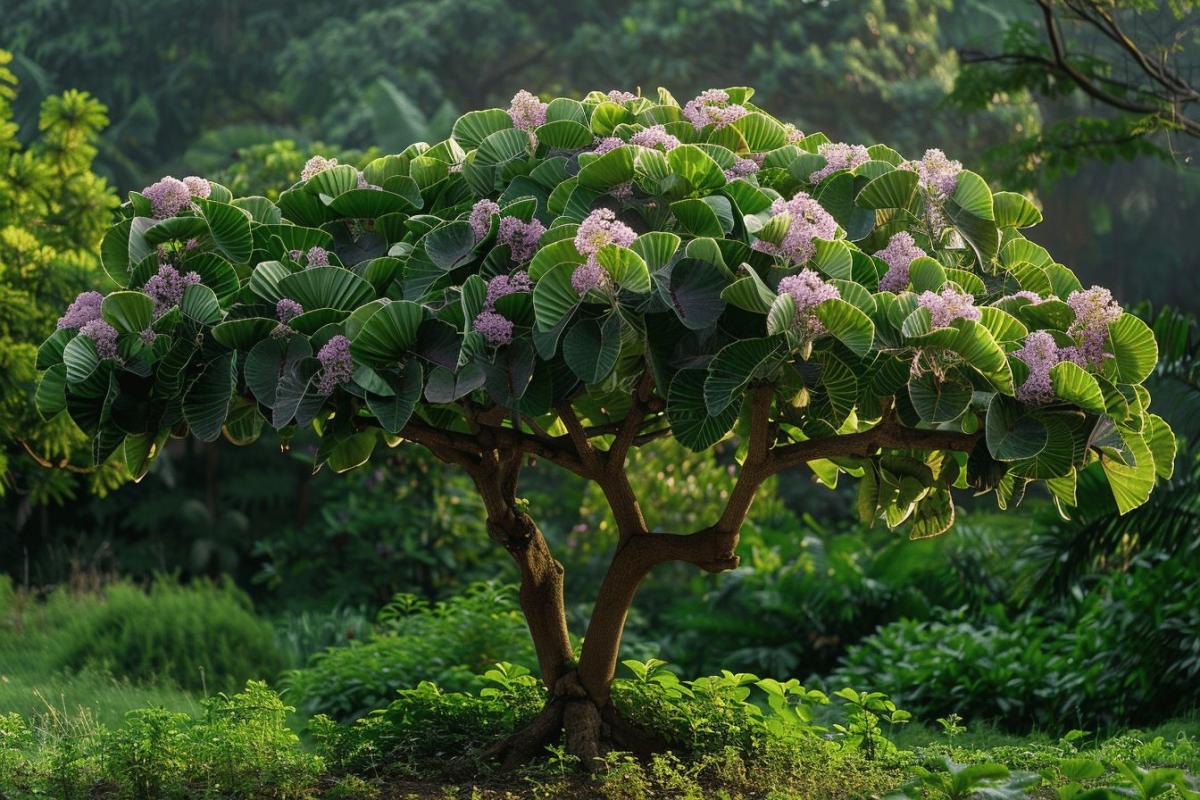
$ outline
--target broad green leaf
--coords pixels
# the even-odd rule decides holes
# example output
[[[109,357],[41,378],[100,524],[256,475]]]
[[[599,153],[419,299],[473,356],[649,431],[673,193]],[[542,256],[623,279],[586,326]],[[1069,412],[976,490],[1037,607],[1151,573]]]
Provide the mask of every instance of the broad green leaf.
[[[183,399],[183,415],[192,433],[201,441],[212,442],[218,438],[229,411],[232,393],[236,385],[236,378],[233,368],[234,353],[226,353],[210,362],[189,388]]]
[[[670,232],[653,231],[640,235],[629,247],[642,258],[650,272],[656,272],[669,264],[670,260],[678,250],[681,242],[680,237]]]
[[[870,352],[874,339],[875,327],[870,318],[857,307],[839,298],[832,298],[821,303],[815,308],[815,313],[827,331],[857,355],[861,357]]]
[[[703,195],[720,188],[726,184],[724,172],[720,166],[711,156],[698,146],[684,144],[671,149],[667,154],[668,163],[671,174],[685,180],[693,192]]]
[[[533,297],[533,304],[537,328],[540,331],[550,331],[554,329],[576,309],[581,299],[571,284],[571,277],[578,265],[567,263],[560,263],[555,266],[538,281],[534,288]]]
[[[646,262],[634,250],[609,243],[597,252],[597,261],[606,271],[615,283],[622,288],[638,293],[646,293],[651,289],[650,276]]]
[[[914,202],[919,177],[915,171],[897,169],[881,175],[869,181],[856,195],[855,202],[865,208],[878,209],[909,208]]]
[[[1030,227],[1041,222],[1043,218],[1041,213],[1027,197],[1011,192],[998,192],[993,195],[994,216],[997,227],[1004,228],[1008,227],[1021,228]]]
[[[529,153],[530,143],[530,137],[525,131],[510,128],[497,131],[489,135],[479,145],[474,157],[474,165],[480,167],[501,166],[515,160],[527,157]]]
[[[323,195],[329,198],[335,198],[344,193],[355,189],[358,184],[358,172],[352,165],[340,164],[321,171],[314,175],[305,183],[304,188],[311,194]]]
[[[43,372],[38,384],[35,397],[35,403],[37,411],[42,419],[48,421],[54,417],[66,408],[66,365],[59,362]]]
[[[945,283],[947,276],[945,271],[941,264],[931,258],[922,256],[913,260],[909,267],[909,281],[913,291],[919,294],[924,291],[938,292]]]
[[[593,319],[582,319],[571,326],[562,342],[563,357],[569,367],[585,384],[590,385],[603,381],[615,367],[620,350],[620,317],[612,316],[603,322]]]
[[[987,445],[992,457],[998,461],[1014,461],[1031,458],[1039,453],[1046,447],[1048,438],[1047,429],[1043,423],[1026,413],[1015,401],[1000,395],[995,395],[990,402],[986,417],[985,432]]]
[[[1152,373],[1157,362],[1158,353],[1157,344],[1153,332],[1140,318],[1132,314],[1125,313],[1114,322],[1110,323],[1105,351],[1114,357],[1110,360],[1106,360],[1104,366],[1105,374],[1118,383],[1133,384],[1140,384]]]
[[[994,221],[993,198],[985,180],[975,173],[964,170],[958,174],[957,184],[951,198],[957,206],[967,213],[982,220]]]
[[[734,342],[725,346],[709,364],[709,373],[704,384],[704,399],[709,415],[718,416],[729,407],[751,381],[762,377],[775,366],[783,351],[783,337],[769,337],[758,339],[748,339]]]
[[[1050,371],[1051,382],[1055,393],[1060,399],[1069,402],[1095,414],[1104,414],[1106,409],[1103,396],[1095,377],[1076,364],[1068,361],[1064,361],[1053,366]]]
[[[227,347],[238,350],[248,350],[263,339],[269,337],[278,323],[273,319],[257,317],[250,317],[224,321],[212,328],[213,338]]]
[[[593,140],[592,132],[587,126],[577,121],[565,119],[551,121],[537,128],[535,134],[539,143],[553,148],[570,150],[583,148],[589,146]]]
[[[250,219],[246,212],[232,205],[199,198],[194,198],[208,224],[210,234],[216,247],[230,261],[236,264],[247,263],[253,250],[253,239]]]
[[[474,254],[475,240],[470,224],[465,220],[457,220],[441,226],[429,232],[422,240],[425,251],[432,262],[443,271],[451,271],[471,260]]]
[[[112,293],[105,297],[102,303],[101,316],[120,333],[137,333],[149,329],[154,319],[154,302],[150,297],[140,292],[132,291],[122,291]]]
[[[394,301],[382,307],[368,318],[352,341],[351,351],[355,359],[362,363],[375,368],[384,368],[394,366],[408,355],[416,341],[418,328],[424,316],[424,309],[417,303],[406,301]]]
[[[496,108],[468,112],[457,119],[452,128],[452,137],[464,148],[470,150],[478,147],[488,136],[499,131],[513,128],[512,120],[504,110]]]
[[[710,416],[705,400],[705,384],[708,372],[703,369],[683,369],[676,373],[671,383],[667,403],[667,416],[675,439],[690,450],[697,452],[705,450],[724,438],[737,420],[739,408],[736,404],[728,404],[718,415]]]
[[[329,308],[349,311],[375,298],[375,292],[371,284],[353,272],[343,268],[330,266],[309,268],[283,277],[278,281],[278,288],[282,295],[298,301],[306,310]]]
[[[214,325],[221,321],[222,313],[217,296],[210,288],[202,284],[193,284],[185,287],[179,306],[180,310],[184,317],[204,325]]]
[[[1131,432],[1117,430],[1131,456],[1131,463],[1125,464],[1105,451],[1101,453],[1100,460],[1102,468],[1108,479],[1119,513],[1123,515],[1145,503],[1153,488],[1156,476],[1156,467],[1153,453],[1142,435]]]
[[[634,177],[634,158],[638,148],[624,144],[588,162],[578,173],[578,187],[598,192],[605,192],[617,186],[631,181]]]
[[[949,422],[959,419],[970,405],[973,395],[973,390],[970,384],[952,375],[940,380],[930,371],[910,379],[908,386],[910,399],[914,408],[923,421],[935,424]]]

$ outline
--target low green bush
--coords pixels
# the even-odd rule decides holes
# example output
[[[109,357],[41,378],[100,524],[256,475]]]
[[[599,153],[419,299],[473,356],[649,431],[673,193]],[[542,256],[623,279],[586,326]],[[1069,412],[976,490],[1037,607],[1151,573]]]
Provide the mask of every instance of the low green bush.
[[[412,688],[427,680],[450,692],[476,692],[486,684],[481,675],[496,662],[510,662],[530,667],[536,664],[528,631],[516,603],[514,588],[494,583],[478,583],[450,599],[432,605],[411,595],[400,595],[380,612],[376,630],[370,637],[316,653],[304,668],[287,672],[282,682],[290,698],[305,714],[325,714],[341,721],[356,719],[391,702],[400,690]]]
[[[1200,585],[1196,581],[1196,552],[1168,558],[1150,553],[1136,558],[1128,571],[1108,574],[1064,604],[1011,616],[998,613],[980,618],[958,611],[944,612],[932,621],[901,620],[885,626],[850,649],[830,680],[836,684],[870,685],[892,696],[927,720],[957,712],[971,719],[988,719],[1016,732],[1034,727],[1061,732],[1073,727],[1121,726],[1152,722],[1191,711],[1200,701]]]
[[[198,581],[183,587],[172,580],[158,579],[147,591],[125,582],[109,586],[100,594],[69,602],[70,607],[65,624],[50,632],[54,667],[71,671],[88,667],[104,669],[121,678],[137,681],[166,681],[188,689],[218,691],[234,689],[249,679],[273,678],[285,667],[272,625],[254,615],[248,597],[229,583]]]

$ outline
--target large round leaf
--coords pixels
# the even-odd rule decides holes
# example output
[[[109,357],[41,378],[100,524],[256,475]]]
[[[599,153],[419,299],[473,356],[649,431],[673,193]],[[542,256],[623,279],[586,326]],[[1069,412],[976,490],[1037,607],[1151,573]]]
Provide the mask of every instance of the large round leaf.
[[[676,373],[671,383],[667,403],[667,415],[674,438],[687,448],[697,452],[707,449],[725,437],[736,422],[739,409],[736,404],[728,404],[717,416],[710,415],[705,400],[705,383],[708,371],[701,369],[683,369]]]
[[[408,301],[394,301],[382,307],[368,318],[352,341],[352,353],[357,360],[369,366],[379,368],[391,367],[404,360],[417,340],[417,332],[424,315],[424,310],[419,304]]]
[[[141,292],[131,291],[113,292],[104,298],[101,311],[102,317],[120,333],[136,333],[149,329],[153,321],[154,304],[151,298]]]
[[[282,295],[297,301],[306,309],[330,308],[349,311],[375,298],[375,292],[371,284],[356,274],[344,268],[328,266],[311,268],[282,277],[278,282],[278,288]]]
[[[232,393],[236,383],[233,367],[234,354],[228,353],[212,360],[188,389],[183,400],[183,415],[193,434],[202,441],[208,442],[215,441],[219,436],[229,410]]]

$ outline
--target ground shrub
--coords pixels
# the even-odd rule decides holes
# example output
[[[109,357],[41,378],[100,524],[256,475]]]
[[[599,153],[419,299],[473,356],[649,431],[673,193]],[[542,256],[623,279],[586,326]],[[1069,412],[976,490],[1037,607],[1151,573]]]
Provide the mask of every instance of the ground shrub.
[[[508,662],[526,666],[537,665],[528,631],[516,603],[514,588],[494,583],[478,583],[451,599],[431,605],[411,595],[400,595],[380,612],[376,631],[367,639],[327,649],[313,656],[304,668],[287,673],[283,681],[289,697],[305,714],[324,714],[341,721],[353,720],[388,705],[400,690],[411,689],[428,680],[448,692],[477,692],[487,684],[482,675],[496,662]]]
[[[271,624],[255,616],[246,595],[227,582],[198,581],[185,586],[160,578],[147,591],[128,583],[113,584],[100,594],[72,603],[69,622],[53,632],[54,666],[58,669],[102,668],[119,677],[137,681],[167,681],[188,689],[215,691],[228,690],[244,684],[247,679],[273,678],[285,666]]]

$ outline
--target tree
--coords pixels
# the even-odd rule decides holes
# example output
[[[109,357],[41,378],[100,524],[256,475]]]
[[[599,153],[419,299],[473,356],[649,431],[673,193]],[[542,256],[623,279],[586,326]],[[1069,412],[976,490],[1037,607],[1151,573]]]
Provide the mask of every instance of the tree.
[[[941,534],[953,523],[952,487],[994,493],[1002,507],[1017,503],[1032,484],[1044,484],[1067,514],[1079,468],[1099,462],[1122,512],[1146,502],[1156,478],[1170,472],[1175,440],[1141,385],[1157,361],[1154,335],[1099,287],[1084,290],[1072,272],[1020,233],[1041,216],[1025,197],[998,191],[936,150],[913,162],[888,147],[833,144],[822,134],[801,135],[751,103],[752,89],[710,90],[682,106],[664,89],[649,98],[616,92],[543,102],[522,91],[508,108],[469,112],[456,121],[451,139],[374,160],[361,171],[317,157],[279,198],[237,197],[211,180],[166,178],[132,197],[101,246],[104,265],[122,291],[79,298],[41,349],[40,409],[49,418],[65,413],[92,435],[98,459],[120,452],[133,475],[142,476],[170,436],[252,442],[269,422],[287,440],[303,425],[322,435],[314,463],[341,472],[366,463],[379,444],[416,443],[469,475],[486,511],[486,529],[520,569],[520,598],[550,698],[532,727],[494,748],[509,764],[533,756],[560,731],[588,767],[608,744],[636,750],[657,744],[652,732],[635,731],[610,705],[610,689],[627,612],[642,580],[658,565],[678,561],[714,573],[735,567],[740,528],[761,485],[786,468],[806,464],[830,483],[840,472],[859,480],[858,510],[865,521],[906,527],[913,538]],[[564,575],[519,488],[522,467],[532,459],[548,461],[598,486],[620,534],[577,656],[571,644],[563,604]],[[732,436],[738,444],[731,485],[716,517],[692,531],[650,531],[625,464],[632,450],[665,436],[700,452]]]
[[[36,355],[38,343],[53,330],[61,309],[80,289],[98,282],[103,275],[94,248],[118,203],[113,191],[91,170],[96,138],[107,122],[104,107],[86,93],[72,91],[46,99],[42,104],[37,136],[25,147],[16,139],[19,131],[13,120],[11,102],[16,96],[16,80],[7,67],[12,56],[0,50],[0,298],[5,310],[0,326],[0,410],[0,493],[17,496],[17,529],[35,506],[61,501],[74,494],[77,478],[65,470],[51,472],[40,468],[35,461],[85,467],[90,460],[87,440],[66,416],[41,428],[32,400],[37,381]],[[119,484],[123,468],[110,468],[91,475],[93,488],[103,490]]]
[[[1195,0],[1027,0],[1020,5],[1032,10],[1031,19],[1020,13],[1007,21],[1000,36],[1001,47],[975,45],[961,48],[962,70],[956,79],[952,100],[964,109],[979,110],[1002,104],[1013,94],[1024,93],[1047,98],[1083,100],[1068,114],[1000,149],[998,160],[1017,165],[1013,175],[1029,184],[1072,171],[1088,159],[1132,158],[1146,153],[1176,158],[1178,143],[1200,138],[1200,85],[1195,82],[1195,46],[1200,39]]]

